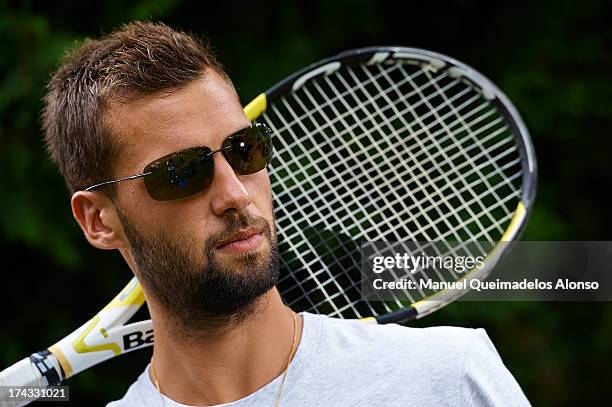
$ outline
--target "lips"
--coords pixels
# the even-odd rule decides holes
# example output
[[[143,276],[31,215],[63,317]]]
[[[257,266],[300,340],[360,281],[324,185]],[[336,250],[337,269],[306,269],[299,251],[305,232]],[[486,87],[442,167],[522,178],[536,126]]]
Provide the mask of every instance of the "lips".
[[[240,230],[221,242],[217,247],[217,249],[222,251],[241,252],[251,250],[257,247],[262,239],[262,229],[258,228],[249,228]]]

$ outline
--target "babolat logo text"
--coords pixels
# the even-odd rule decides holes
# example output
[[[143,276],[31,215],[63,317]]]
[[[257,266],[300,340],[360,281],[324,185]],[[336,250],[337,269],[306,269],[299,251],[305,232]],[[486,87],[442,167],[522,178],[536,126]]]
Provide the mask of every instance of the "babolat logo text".
[[[128,351],[146,345],[153,343],[154,337],[153,330],[147,330],[144,334],[139,331],[128,334],[123,336],[124,351]]]

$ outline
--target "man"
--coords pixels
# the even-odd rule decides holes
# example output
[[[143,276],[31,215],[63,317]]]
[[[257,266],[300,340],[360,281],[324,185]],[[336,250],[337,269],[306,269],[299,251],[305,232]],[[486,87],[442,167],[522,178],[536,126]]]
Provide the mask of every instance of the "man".
[[[119,250],[143,288],[155,330],[155,346],[151,363],[122,398],[109,406],[194,405],[268,406],[453,405],[528,405],[521,390],[500,359],[484,331],[455,328],[412,329],[396,325],[376,326],[304,313],[298,315],[284,305],[275,285],[278,278],[278,261],[270,183],[265,167],[271,155],[267,128],[251,126],[244,115],[234,87],[206,44],[162,24],[132,23],[100,39],[88,41],[67,55],[50,82],[43,119],[47,147],[71,190],[73,214],[89,242],[99,249]]]

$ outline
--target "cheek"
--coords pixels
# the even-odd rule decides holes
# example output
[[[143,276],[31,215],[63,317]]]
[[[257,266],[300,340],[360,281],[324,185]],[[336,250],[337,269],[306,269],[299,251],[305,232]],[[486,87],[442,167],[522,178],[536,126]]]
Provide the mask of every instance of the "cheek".
[[[190,236],[199,229],[203,221],[201,213],[201,204],[196,207],[195,203],[188,202],[187,200],[180,201],[156,201],[149,197],[145,190],[146,196],[141,196],[137,193],[133,194],[126,210],[134,224],[138,227],[138,230],[151,236],[161,237],[162,236]]]
[[[148,193],[142,179],[139,179],[118,184],[118,195],[121,205],[134,223],[141,227],[143,232],[154,232],[155,222],[152,222],[153,219],[163,221],[164,217],[163,212],[163,202],[153,200]]]
[[[269,177],[267,171],[261,171],[248,180],[248,184],[246,186],[252,200],[253,209],[257,211],[256,215],[262,216],[271,221],[273,220],[273,207],[271,197],[271,186]]]
[[[150,216],[157,216],[154,214],[157,209],[155,202],[151,199],[143,186],[138,185],[140,180],[133,182],[120,183],[118,187],[118,203],[125,217],[135,226],[141,231],[146,233],[151,231],[150,224]]]

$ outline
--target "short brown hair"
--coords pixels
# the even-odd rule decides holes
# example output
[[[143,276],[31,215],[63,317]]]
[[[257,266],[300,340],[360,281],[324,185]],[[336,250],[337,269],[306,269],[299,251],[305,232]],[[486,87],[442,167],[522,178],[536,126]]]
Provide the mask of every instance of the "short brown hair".
[[[66,54],[48,84],[42,118],[45,141],[49,154],[58,167],[71,193],[113,177],[113,167],[120,151],[119,141],[105,117],[105,112],[111,99],[126,102],[160,91],[180,89],[201,76],[210,68],[231,82],[211,50],[209,43],[193,35],[172,29],[162,23],[135,22],[124,25],[119,29],[96,40],[87,40]],[[113,198],[115,188],[107,188],[107,193]]]

